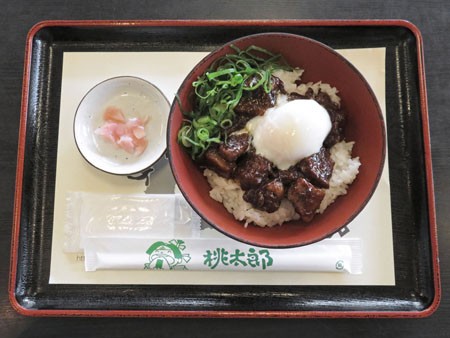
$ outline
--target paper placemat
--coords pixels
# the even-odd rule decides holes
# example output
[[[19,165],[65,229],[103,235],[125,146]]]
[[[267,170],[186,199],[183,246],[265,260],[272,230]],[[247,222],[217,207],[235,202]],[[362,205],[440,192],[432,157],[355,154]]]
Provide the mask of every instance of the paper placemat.
[[[67,192],[74,191],[121,194],[145,193],[173,193],[175,185],[167,160],[163,159],[158,164],[158,168],[151,174],[149,187],[144,180],[133,180],[100,172],[86,163],[77,150],[72,131],[74,114],[79,103],[88,90],[107,78],[126,75],[137,76],[147,80],[158,86],[171,102],[179,86],[186,75],[207,53],[201,52],[68,52],[64,53],[56,180],[50,278],[49,283],[54,284],[213,284],[292,285],[395,285],[389,179],[387,160],[377,189],[364,210],[346,228],[335,234],[332,238],[360,238],[362,245],[363,273],[356,275],[343,273],[239,271],[157,271],[152,270],[132,271],[106,271],[86,272],[84,268],[84,256],[80,254],[66,254],[63,249],[65,213],[65,199]],[[371,49],[351,49],[338,51],[360,70],[372,87],[385,115],[385,47]],[[219,237],[224,236],[212,229],[205,226],[202,237]]]

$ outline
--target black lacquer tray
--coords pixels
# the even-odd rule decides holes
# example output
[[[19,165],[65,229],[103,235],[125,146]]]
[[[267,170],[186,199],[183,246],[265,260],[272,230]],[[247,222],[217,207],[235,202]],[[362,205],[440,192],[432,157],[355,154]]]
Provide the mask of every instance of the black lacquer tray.
[[[11,302],[20,313],[33,316],[185,316],[234,317],[425,317],[436,311],[440,298],[440,287],[427,108],[421,35],[417,28],[408,22],[395,20],[387,21],[370,20],[360,21],[263,21],[84,21],[42,22],[31,29],[27,42],[22,113],[18,157],[14,228],[13,232],[10,289]],[[390,177],[396,286],[307,286],[189,285],[72,285],[49,284],[50,261],[58,137],[59,110],[61,91],[63,53],[70,51],[208,51],[238,37],[256,33],[274,31],[300,34],[320,41],[334,48],[355,48],[386,47],[386,95],[389,167]]]

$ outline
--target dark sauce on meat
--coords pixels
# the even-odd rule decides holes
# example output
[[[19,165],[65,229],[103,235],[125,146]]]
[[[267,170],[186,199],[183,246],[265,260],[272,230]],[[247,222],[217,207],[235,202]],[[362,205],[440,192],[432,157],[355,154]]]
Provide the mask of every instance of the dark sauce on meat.
[[[242,97],[237,105],[234,109],[234,111],[237,115],[241,115],[248,116],[250,120],[252,117],[263,115],[267,109],[275,106],[276,102],[277,95],[280,93],[285,93],[283,82],[279,78],[272,76],[271,79],[271,89],[267,94],[264,89],[262,85],[255,90],[251,91],[244,91]],[[248,80],[247,87],[252,87],[260,80],[258,76],[254,76]]]
[[[237,163],[237,167],[234,174],[234,178],[239,181],[240,185],[243,190],[247,190],[257,188],[266,182],[269,178],[269,176],[272,171],[273,165],[270,161],[263,157],[255,153],[254,149],[245,154],[245,156]]]
[[[300,161],[299,166],[300,169],[303,174],[311,183],[320,188],[329,188],[329,183],[332,173],[334,165],[334,162],[331,158],[329,150],[323,147],[322,147],[320,151]]]
[[[281,202],[285,195],[285,189],[283,184],[280,179],[275,179],[263,184],[257,188],[248,190],[244,193],[243,198],[246,201],[252,204],[256,208],[270,213],[276,211],[280,206]]]
[[[247,151],[249,147],[250,141],[250,137],[248,133],[242,133],[238,134],[233,134],[229,136],[226,141],[219,146],[219,151],[220,155],[228,161],[235,161]]]
[[[231,178],[236,167],[236,162],[229,161],[222,157],[217,147],[211,146],[205,153],[200,164],[214,171],[221,176],[227,178]]]
[[[330,148],[335,144],[343,140],[346,121],[346,116],[344,111],[337,105],[333,102],[328,94],[320,91],[313,99],[323,106],[327,111],[330,117],[331,122],[332,126],[331,130],[324,142],[324,146]]]
[[[315,186],[304,178],[299,178],[290,186],[287,195],[288,200],[293,204],[296,211],[300,216],[303,222],[310,222],[313,218],[317,209],[318,209],[325,195],[325,191]]]

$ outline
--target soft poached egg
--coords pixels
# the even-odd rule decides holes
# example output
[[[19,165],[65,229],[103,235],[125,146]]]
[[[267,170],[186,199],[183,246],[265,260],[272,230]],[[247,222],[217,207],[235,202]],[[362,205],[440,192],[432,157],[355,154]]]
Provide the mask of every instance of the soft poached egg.
[[[268,109],[264,115],[255,117],[248,122],[246,128],[253,137],[252,142],[257,154],[261,155],[276,165],[280,170],[284,170],[295,164],[304,158],[313,154],[319,152],[325,139],[330,132],[332,124],[328,113],[325,108],[314,100],[310,99],[303,99],[288,101],[284,95],[278,98],[276,106]]]

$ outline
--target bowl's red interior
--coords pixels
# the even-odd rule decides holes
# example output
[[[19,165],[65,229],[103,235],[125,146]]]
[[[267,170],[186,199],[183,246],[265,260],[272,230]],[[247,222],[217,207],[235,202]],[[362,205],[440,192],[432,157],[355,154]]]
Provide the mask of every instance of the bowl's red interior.
[[[281,33],[269,33],[250,36],[231,42],[242,49],[253,44],[283,55],[287,62],[292,66],[306,69],[302,77],[303,82],[320,81],[330,84],[338,89],[342,104],[347,111],[348,121],[346,129],[346,141],[355,141],[352,157],[359,156],[361,162],[360,173],[349,189],[347,195],[341,196],[321,215],[316,216],[310,224],[292,221],[272,228],[263,228],[251,225],[246,228],[229,213],[222,205],[209,197],[209,186],[201,171],[177,142],[177,134],[182,122],[182,114],[178,102],[173,103],[168,129],[168,143],[171,166],[177,183],[191,206],[208,222],[220,231],[236,239],[251,244],[269,247],[290,247],[308,244],[325,238],[349,223],[362,209],[371,197],[381,175],[385,154],[385,138],[384,123],[380,109],[375,97],[368,84],[356,69],[342,57],[328,47],[309,39],[294,35]],[[213,60],[232,51],[227,45],[209,55],[199,63],[184,81],[178,93],[183,109],[191,109],[191,104],[188,98],[192,82],[206,70]]]

